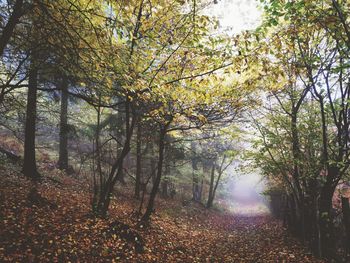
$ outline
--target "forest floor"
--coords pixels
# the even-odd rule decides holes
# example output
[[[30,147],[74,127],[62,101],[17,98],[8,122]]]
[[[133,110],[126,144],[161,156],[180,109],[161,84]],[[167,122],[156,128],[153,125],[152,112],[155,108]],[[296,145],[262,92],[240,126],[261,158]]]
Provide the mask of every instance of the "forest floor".
[[[291,237],[278,221],[268,215],[248,216],[240,216],[214,210],[209,210],[198,204],[191,203],[185,206],[178,200],[158,200],[156,212],[153,216],[149,227],[136,226],[138,222],[133,212],[139,203],[125,192],[117,193],[111,205],[109,220],[95,219],[89,215],[91,198],[87,181],[66,176],[55,170],[43,172],[44,178],[40,184],[34,185],[20,175],[19,170],[16,166],[1,164],[0,172],[0,262],[253,262],[322,262],[315,259],[298,241]],[[111,225],[116,226],[112,232]]]

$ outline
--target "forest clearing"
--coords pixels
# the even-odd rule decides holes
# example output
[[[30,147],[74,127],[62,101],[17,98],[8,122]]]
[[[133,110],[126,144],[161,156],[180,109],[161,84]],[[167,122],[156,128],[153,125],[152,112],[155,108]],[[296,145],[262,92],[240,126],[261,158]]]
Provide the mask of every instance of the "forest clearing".
[[[350,2],[345,0],[32,0],[0,0],[0,262],[326,262],[345,263],[350,261]]]

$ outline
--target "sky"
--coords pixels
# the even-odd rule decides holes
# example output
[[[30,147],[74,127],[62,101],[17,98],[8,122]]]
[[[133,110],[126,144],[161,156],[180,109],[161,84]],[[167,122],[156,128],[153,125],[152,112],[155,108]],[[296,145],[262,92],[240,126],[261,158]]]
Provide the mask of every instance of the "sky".
[[[223,30],[228,30],[230,34],[234,35],[242,31],[256,28],[259,24],[261,19],[261,11],[258,6],[258,0],[217,0],[218,4],[212,4],[207,8],[206,13],[210,15],[216,16],[219,20],[220,25]]]

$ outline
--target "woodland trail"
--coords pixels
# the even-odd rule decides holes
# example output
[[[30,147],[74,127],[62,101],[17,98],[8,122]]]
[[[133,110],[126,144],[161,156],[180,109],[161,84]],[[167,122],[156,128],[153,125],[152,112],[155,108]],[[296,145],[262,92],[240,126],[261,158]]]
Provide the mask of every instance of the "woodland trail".
[[[281,262],[322,262],[315,259],[296,239],[291,237],[279,221],[266,214],[251,216],[236,215],[212,209],[205,209],[203,205],[191,202],[185,206],[178,200],[157,200],[157,209],[152,218],[150,226],[146,228],[138,227],[137,217],[132,214],[138,203],[130,197],[129,191],[119,192],[111,206],[111,212],[108,221],[89,217],[90,205],[89,193],[80,180],[76,180],[59,174],[53,179],[47,180],[38,186],[38,192],[43,199],[42,203],[31,203],[29,197],[31,187],[30,182],[21,178],[17,174],[0,167],[0,173],[8,176],[2,176],[0,182],[2,186],[0,190],[0,262],[154,262],[246,262],[250,263]],[[136,250],[135,241],[125,238],[125,231],[116,231],[108,235],[112,222],[120,222],[142,239],[144,248],[141,253]]]
[[[165,225],[164,232],[169,233],[171,241],[164,242],[167,239],[163,239],[162,254],[159,258],[164,262],[241,262],[254,263],[277,262],[325,262],[314,258],[306,247],[305,247],[284,228],[281,221],[274,218],[269,214],[265,213],[246,215],[203,210],[194,204],[192,206],[181,210],[176,218],[168,219],[168,224]],[[163,225],[164,227],[164,217],[160,216],[154,219],[153,229]],[[176,223],[176,228],[170,223],[170,220]],[[160,236],[156,234],[152,237]],[[171,242],[171,246],[167,245]]]
[[[287,230],[283,228],[281,222],[268,215],[246,216],[232,215],[232,222],[227,224],[227,226],[222,226],[222,230],[216,230],[218,234],[216,241],[211,249],[212,252],[218,255],[225,255],[222,259],[226,262],[311,262],[324,262],[314,258],[297,240],[291,237]]]

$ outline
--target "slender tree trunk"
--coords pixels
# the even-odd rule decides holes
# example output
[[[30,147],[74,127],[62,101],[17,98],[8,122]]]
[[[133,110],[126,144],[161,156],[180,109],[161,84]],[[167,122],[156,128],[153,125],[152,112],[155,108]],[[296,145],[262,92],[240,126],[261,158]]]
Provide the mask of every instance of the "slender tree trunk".
[[[153,211],[154,203],[159,187],[161,179],[164,158],[165,140],[166,131],[167,127],[160,129],[159,141],[158,148],[159,152],[158,161],[157,174],[151,191],[146,211],[142,218],[143,223],[144,222],[148,222]]]
[[[193,170],[193,178],[192,182],[193,186],[192,192],[193,198],[192,196],[193,201],[200,202],[201,200],[201,189],[199,180],[199,176],[195,173],[195,170]]]
[[[304,242],[305,240],[305,207],[304,209],[305,204],[304,195],[301,184],[300,175],[299,162],[300,164],[300,153],[299,132],[297,126],[298,117],[297,117],[299,108],[297,108],[293,105],[291,116],[291,120],[292,142],[293,166],[293,179],[295,187],[297,191],[296,203],[297,225],[296,223],[297,228],[297,232],[301,237]]]
[[[97,206],[97,214],[102,217],[106,217],[109,207],[111,196],[115,185],[118,179],[119,181],[120,179],[121,173],[123,169],[123,162],[126,156],[130,150],[130,140],[127,140],[120,155],[117,160],[113,167],[109,177],[106,182],[103,182],[104,188],[103,186],[103,191],[100,196],[99,199]]]
[[[221,177],[223,173],[223,171],[219,171],[218,175],[213,191],[212,196],[212,200],[211,202],[212,204],[215,199],[216,192],[220,181]]]
[[[97,213],[97,207],[98,209],[97,202],[99,197],[103,192],[104,187],[103,182],[103,177],[101,164],[100,143],[100,135],[101,127],[100,129],[101,117],[101,109],[99,105],[96,109],[97,111],[97,121],[95,133],[95,151],[94,160],[96,160],[96,170],[94,166],[93,168],[93,172],[94,178],[93,176],[94,190],[92,204],[92,209],[95,214]],[[98,174],[99,182],[97,183],[96,175],[96,171]],[[99,103],[101,100],[99,96],[99,98]]]
[[[200,193],[199,191],[200,200],[202,200],[203,194],[203,188],[205,175],[207,171],[208,167],[207,165],[203,163],[202,166],[203,166],[202,169],[202,173],[200,187]]]
[[[59,136],[60,134],[59,143],[59,154],[58,167],[60,170],[64,170],[67,171],[68,169],[68,148],[67,150],[68,142],[68,81],[66,76],[63,76],[61,86],[61,102],[60,123],[60,131]]]
[[[125,135],[125,139],[127,136],[127,132],[128,134],[127,127],[123,128],[123,123],[124,121],[127,125],[128,120],[129,122],[128,117],[130,113],[129,110],[129,106],[126,106],[124,110],[125,110],[125,121],[123,115],[123,111],[122,105],[121,103],[118,107],[117,120],[118,126],[117,135],[120,141]],[[123,184],[125,183],[124,178],[124,171],[120,171],[119,177],[118,180]],[[121,154],[122,156],[123,149],[120,149],[120,147],[118,144],[117,149],[117,157],[118,159]],[[127,156],[123,157],[124,158]]]
[[[196,146],[194,142],[192,142],[191,145],[192,156],[191,160],[192,164],[192,197],[193,201],[200,202],[200,190],[198,174],[196,172],[198,169],[198,161],[196,155]]]
[[[208,198],[206,207],[209,208],[211,208],[213,203],[213,193],[214,187],[215,173],[215,169],[216,163],[217,162],[213,161],[212,166],[210,178],[210,184]]]
[[[226,156],[224,156],[221,163],[220,167],[219,167],[217,179],[213,188],[212,191],[210,203],[210,207],[211,207],[215,198],[215,195],[220,181],[223,173],[224,173],[225,169],[229,166],[226,166],[224,169],[224,165],[226,158]]]
[[[321,256],[331,258],[333,253],[335,252],[335,245],[333,241],[333,228],[332,205],[332,200],[335,188],[334,183],[334,179],[338,176],[337,171],[333,169],[330,165],[328,150],[328,144],[327,121],[326,114],[323,96],[317,93],[316,88],[314,89],[319,101],[321,117],[322,137],[322,145],[323,149],[322,154],[322,161],[325,167],[327,172],[327,176],[326,181],[323,185],[321,189],[319,201],[319,219],[321,252]]]
[[[38,70],[36,65],[35,56],[32,56],[29,70],[28,91],[27,99],[26,116],[25,130],[24,153],[23,174],[27,177],[32,179],[37,180],[40,176],[37,170],[35,152],[35,135],[36,131],[37,99],[37,80]]]
[[[142,155],[141,151],[142,141],[142,129],[141,124],[139,119],[137,126],[136,148],[136,169],[135,192],[134,194],[135,198],[139,199],[140,198],[141,180],[141,174],[142,170],[141,161]]]
[[[126,119],[125,123],[126,127],[126,136],[124,144],[122,150],[119,155],[117,159],[113,165],[110,173],[106,181],[103,182],[103,186],[97,204],[95,214],[101,217],[106,217],[108,211],[112,193],[115,185],[118,180],[119,180],[123,170],[123,166],[124,160],[127,155],[130,151],[130,144],[135,124],[135,117],[131,118],[129,108],[130,108],[130,101],[127,100],[125,105],[126,109]],[[134,117],[135,115],[134,111],[133,113]],[[130,119],[132,120],[130,124]]]
[[[152,183],[153,185],[156,179],[156,161],[154,157],[155,153],[154,155],[154,144],[155,143],[151,142],[150,146],[150,150],[151,156],[150,161],[151,175]]]
[[[163,170],[164,170],[164,175],[161,181],[162,195],[163,198],[168,198],[170,193],[169,194],[170,182],[170,178],[167,177],[170,175],[170,165],[169,160],[167,160],[165,159],[163,167],[164,166],[165,166]],[[164,155],[166,155],[167,150],[166,146],[164,150]],[[168,142],[166,139],[164,140],[167,142]]]
[[[319,201],[319,197],[315,197],[315,206],[316,226],[316,241],[317,253],[318,257],[322,258],[322,249],[321,238],[320,221],[320,216]]]
[[[219,167],[218,168],[218,175],[214,186],[215,176],[216,160],[214,163],[212,172],[211,177],[210,188],[210,192],[207,204],[207,206],[209,209],[212,205],[215,198],[216,191],[217,189],[222,175],[226,169],[231,163],[232,161],[227,164],[226,167],[224,167],[226,156],[224,156]]]
[[[13,9],[13,11],[5,27],[4,28],[0,37],[0,56],[2,56],[5,49],[12,35],[16,25],[19,23],[19,20],[23,13],[23,0],[16,0]]]
[[[101,95],[99,95],[99,105],[97,108],[97,122],[95,134],[96,158],[96,166],[99,177],[99,180],[100,188],[103,184],[103,178],[101,160],[101,146],[100,142],[101,128],[101,106],[100,108],[101,100]],[[102,187],[101,190],[102,192]]]

